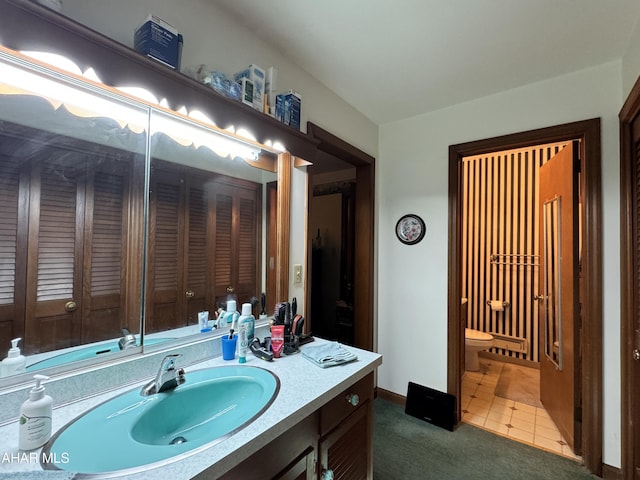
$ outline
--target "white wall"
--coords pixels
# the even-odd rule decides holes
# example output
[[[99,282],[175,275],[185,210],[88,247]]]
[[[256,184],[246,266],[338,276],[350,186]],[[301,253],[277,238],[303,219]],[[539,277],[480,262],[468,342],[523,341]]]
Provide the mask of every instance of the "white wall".
[[[640,75],[640,18],[636,23],[634,31],[630,40],[628,48],[623,57],[622,62],[623,98],[626,99],[633,86]]]
[[[278,69],[277,89],[282,91],[293,89],[301,93],[303,99],[301,119],[302,127],[306,131],[306,121],[310,120],[373,156],[377,155],[377,126],[307,73],[296,66],[217,8],[214,2],[203,0],[192,0],[187,3],[173,0],[63,0],[63,13],[77,21],[128,46],[132,47],[134,30],[151,13],[158,16],[176,27],[184,37],[182,66],[207,64],[226,73],[231,74],[252,63],[266,68],[272,65]]]
[[[379,152],[377,167],[378,248],[378,347],[385,360],[379,370],[378,384],[381,388],[405,395],[409,380],[446,391],[447,361],[448,150],[449,145],[597,117],[602,118],[602,142],[604,261],[604,383],[604,460],[609,465],[620,466],[619,353],[619,169],[617,114],[621,104],[621,63],[614,62],[546,81],[533,84],[380,127]],[[394,228],[397,220],[403,213],[415,213],[423,216],[427,229],[426,238],[416,246],[404,246],[395,237]]]

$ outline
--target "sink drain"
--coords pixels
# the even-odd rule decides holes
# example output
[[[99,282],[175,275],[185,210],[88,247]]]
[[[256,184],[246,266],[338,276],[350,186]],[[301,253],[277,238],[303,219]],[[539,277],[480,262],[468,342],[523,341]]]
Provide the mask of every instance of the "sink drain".
[[[184,443],[188,440],[182,436],[177,436],[179,437],[175,437],[169,444],[171,445],[175,445]]]

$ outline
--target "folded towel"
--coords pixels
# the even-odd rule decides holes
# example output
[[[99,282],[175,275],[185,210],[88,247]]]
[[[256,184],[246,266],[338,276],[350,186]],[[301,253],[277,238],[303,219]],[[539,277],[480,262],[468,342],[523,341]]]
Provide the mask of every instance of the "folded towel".
[[[319,367],[325,368],[346,363],[357,360],[357,356],[343,347],[342,345],[337,342],[330,342],[324,344],[309,346],[305,346],[302,350],[302,356]]]

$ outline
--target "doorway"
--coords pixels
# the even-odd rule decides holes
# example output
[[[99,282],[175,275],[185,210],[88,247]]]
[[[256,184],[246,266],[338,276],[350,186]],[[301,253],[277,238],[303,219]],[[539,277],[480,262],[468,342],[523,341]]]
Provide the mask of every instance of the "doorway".
[[[462,326],[494,335],[494,346],[481,354],[491,358],[491,369],[479,376],[467,371],[463,384],[461,403],[465,421],[484,426],[483,419],[497,431],[515,437],[571,455],[580,453],[580,418],[575,421],[574,390],[579,390],[579,384],[574,384],[575,346],[574,332],[579,331],[578,284],[579,263],[577,222],[580,204],[577,190],[579,142],[559,142],[505,151],[492,152],[463,158],[461,175],[461,241],[462,297],[468,300],[463,307],[467,319]],[[510,421],[494,422],[498,411],[486,419],[484,405],[493,410],[500,410],[510,400],[517,400],[517,410],[532,412],[531,418],[520,418],[520,412]],[[478,380],[486,386],[472,397],[470,390],[476,390]],[[534,413],[542,418],[540,428],[532,428],[535,423]]]
[[[580,300],[583,323],[578,339],[578,349],[582,352],[576,370],[582,382],[577,394],[582,413],[583,429],[582,454],[585,465],[592,472],[600,475],[602,468],[602,355],[601,329],[602,325],[602,252],[601,223],[600,122],[598,118],[558,126],[451,146],[449,152],[449,237],[448,314],[449,347],[448,352],[448,392],[459,398],[461,391],[461,376],[464,370],[464,333],[461,322],[462,312],[460,307],[462,279],[460,205],[462,196],[461,163],[464,157],[495,151],[516,149],[531,145],[568,141],[578,139],[582,145],[581,175],[579,188],[583,195],[580,241],[582,246],[583,258],[579,290],[582,294]],[[456,417],[459,422],[461,413],[459,404]]]
[[[318,240],[318,228],[313,227],[318,221],[311,207],[308,222],[308,287],[306,291],[305,305],[312,306],[307,312],[311,332],[315,334],[325,329],[325,318],[331,318],[340,340],[366,350],[373,350],[373,336],[374,208],[374,175],[375,159],[341,139],[308,121],[307,128],[308,135],[318,142],[318,157],[312,166],[308,167],[310,185],[323,183],[322,178],[328,179],[328,192],[340,193],[340,240],[333,240],[340,244],[340,261],[336,262],[339,279],[326,280],[317,271],[318,266],[325,263],[316,261],[316,271],[314,272],[313,252],[314,246],[322,245],[322,229]],[[331,286],[327,282],[338,283],[337,299],[323,293]],[[329,310],[320,317],[315,311],[319,301]],[[309,188],[309,206],[313,201],[313,188]]]

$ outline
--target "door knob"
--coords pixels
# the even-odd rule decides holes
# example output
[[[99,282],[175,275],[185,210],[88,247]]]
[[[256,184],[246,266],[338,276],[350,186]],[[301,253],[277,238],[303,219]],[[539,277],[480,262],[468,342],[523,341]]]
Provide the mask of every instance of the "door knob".
[[[638,349],[634,349],[632,352],[633,359],[637,361],[640,360],[640,351]]]
[[[77,303],[74,301],[70,301],[66,303],[64,307],[65,309],[65,311],[70,312],[68,313],[75,311],[77,308]]]
[[[191,299],[195,297],[195,292],[192,290],[187,290],[185,293],[186,298]]]

